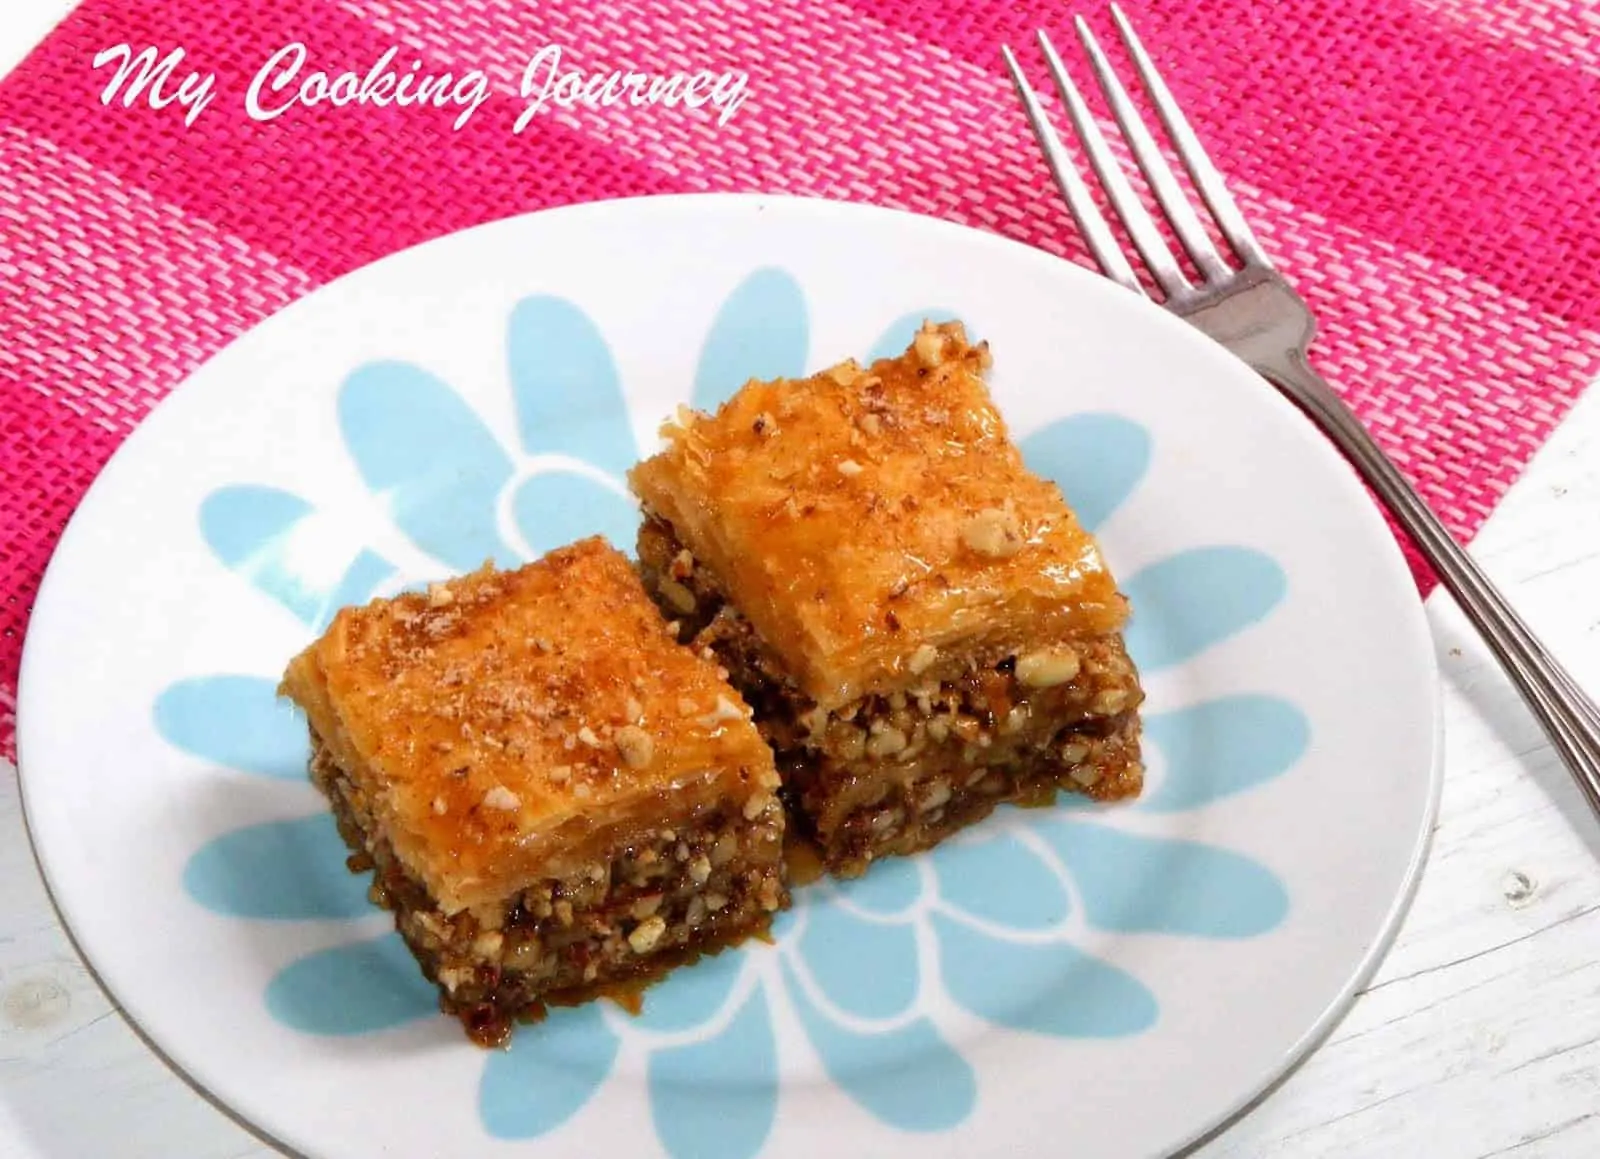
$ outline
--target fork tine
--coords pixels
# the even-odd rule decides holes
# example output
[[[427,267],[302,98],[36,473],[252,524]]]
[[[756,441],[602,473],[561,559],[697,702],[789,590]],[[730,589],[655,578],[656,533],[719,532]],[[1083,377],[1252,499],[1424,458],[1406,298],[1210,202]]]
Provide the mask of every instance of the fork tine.
[[[1041,30],[1037,35],[1049,70],[1074,125],[1081,143],[1113,206],[1122,220],[1136,247],[1169,297],[1186,295],[1192,288],[1147,210],[1131,186],[1046,34]]]
[[[1242,259],[1268,268],[1272,265],[1198,138],[1119,5],[1113,1],[1110,6],[1113,18],[1162,121],[1179,154],[1227,240]]]
[[[1146,292],[1052,126],[1040,102],[1029,84],[1010,48],[1003,45],[1001,51],[1034,133],[1058,186],[1094,257],[1104,273],[1115,282],[1142,295]]]
[[[1075,19],[1075,26],[1100,86],[1139,165],[1180,240],[1206,279],[1219,280],[1232,273],[1220,256],[1166,160],[1084,19],[1080,16]]]

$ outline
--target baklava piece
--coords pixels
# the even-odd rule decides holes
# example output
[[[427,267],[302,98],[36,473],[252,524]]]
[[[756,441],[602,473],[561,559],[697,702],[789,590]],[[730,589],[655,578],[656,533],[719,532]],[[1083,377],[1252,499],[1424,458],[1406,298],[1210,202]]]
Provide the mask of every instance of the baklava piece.
[[[815,842],[829,871],[852,877],[879,856],[923,850],[1005,802],[1048,804],[1060,787],[1105,800],[1134,796],[1141,789],[1138,677],[1120,639],[1128,608],[1090,535],[1078,524],[1057,487],[1027,469],[981,379],[990,359],[986,345],[970,346],[959,323],[924,326],[904,355],[862,368],[851,360],[806,380],[750,381],[713,416],[682,411],[664,430],[666,448],[633,470],[630,481],[646,510],[638,548],[645,583],[702,654],[726,666],[776,753],[794,826]]]
[[[784,818],[772,756],[719,667],[677,644],[627,560],[602,540],[590,538],[512,572],[486,569],[427,590],[340,611],[325,634],[289,664],[282,690],[305,711],[312,735],[311,778],[328,798],[356,870],[373,869],[373,900],[393,911],[396,925],[450,1012],[484,1045],[505,1040],[513,1020],[538,1016],[545,1003],[570,1004],[657,975],[672,965],[760,930],[786,900],[781,874]]]

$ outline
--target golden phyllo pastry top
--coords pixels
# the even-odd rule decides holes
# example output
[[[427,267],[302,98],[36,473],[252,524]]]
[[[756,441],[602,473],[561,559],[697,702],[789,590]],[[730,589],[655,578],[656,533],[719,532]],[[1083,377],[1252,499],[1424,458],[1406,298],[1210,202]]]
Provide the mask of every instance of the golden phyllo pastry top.
[[[1056,486],[1027,469],[981,378],[990,361],[986,344],[970,345],[961,324],[924,325],[905,354],[864,367],[848,361],[805,380],[751,381],[713,415],[684,412],[663,430],[668,446],[630,473],[633,490],[709,572],[804,691],[824,707],[907,685],[956,656],[1000,656],[1121,629],[1127,609],[1092,537],[1079,525]]]
[[[714,664],[675,642],[626,558],[598,537],[560,549],[515,571],[482,570],[427,590],[341,610],[324,635],[291,661],[282,690],[303,708],[401,859],[447,911],[502,901],[544,876],[559,876],[594,859],[597,851],[717,805],[755,809],[769,804],[777,779],[771,755],[748,718],[750,712]]]

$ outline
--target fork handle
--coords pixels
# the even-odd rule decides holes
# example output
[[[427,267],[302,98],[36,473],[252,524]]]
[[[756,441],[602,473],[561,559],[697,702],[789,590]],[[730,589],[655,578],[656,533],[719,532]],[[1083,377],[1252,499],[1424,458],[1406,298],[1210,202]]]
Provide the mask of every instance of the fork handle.
[[[1573,774],[1592,811],[1600,819],[1600,711],[1536,637],[1468,553],[1454,538],[1325,380],[1296,352],[1281,360],[1252,361],[1252,368],[1281,388],[1339,448],[1392,513],[1495,654]]]

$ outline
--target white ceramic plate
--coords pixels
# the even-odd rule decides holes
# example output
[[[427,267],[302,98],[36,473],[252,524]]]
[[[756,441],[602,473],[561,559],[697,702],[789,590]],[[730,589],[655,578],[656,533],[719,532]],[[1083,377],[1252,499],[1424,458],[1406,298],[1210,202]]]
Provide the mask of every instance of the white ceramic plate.
[[[1177,320],[1080,269],[982,233],[877,209],[762,197],[704,197],[595,204],[500,222],[433,242],[360,270],[282,312],[214,359],[154,413],[105,469],[60,543],[32,618],[20,692],[20,761],[28,817],[50,887],[84,954],[131,1017],[186,1074],[268,1135],[315,1157],[618,1154],[702,1159],[1161,1154],[1214,1128],[1266,1087],[1328,1028],[1389,942],[1420,866],[1436,798],[1436,689],[1426,625],[1400,554],[1352,475],[1297,414],[1234,360]],[[958,316],[994,345],[994,393],[1035,468],[1056,477],[1100,539],[1136,610],[1130,646],[1148,682],[1149,788],[1132,807],[1008,811],[934,855],[886,863],[850,889],[803,889],[778,938],[682,971],[650,994],[640,1020],[598,1004],[523,1030],[510,1052],[481,1052],[444,1018],[380,912],[370,909],[304,772],[301,724],[271,696],[276,674],[340,604],[495,559],[508,563],[594,529],[631,544],[633,519],[618,478],[680,401],[714,402],[748,376],[798,372],[903,343],[923,315]]]

